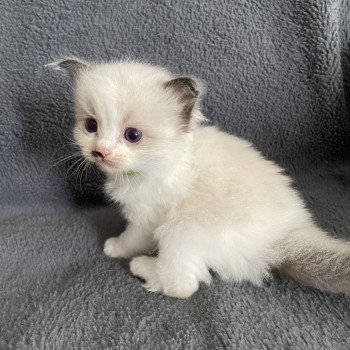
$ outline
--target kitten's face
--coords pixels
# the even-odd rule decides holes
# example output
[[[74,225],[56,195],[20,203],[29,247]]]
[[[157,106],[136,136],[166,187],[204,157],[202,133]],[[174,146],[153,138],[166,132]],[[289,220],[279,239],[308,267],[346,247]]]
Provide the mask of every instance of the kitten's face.
[[[184,78],[175,79],[165,70],[141,64],[124,62],[113,64],[77,66],[70,73],[75,82],[75,96],[76,124],[74,130],[74,137],[86,159],[97,164],[106,174],[113,175],[118,173],[133,172],[150,173],[160,171],[162,167],[166,166],[175,161],[185,146],[195,118],[195,104],[199,93],[194,87],[195,83],[192,79]]]

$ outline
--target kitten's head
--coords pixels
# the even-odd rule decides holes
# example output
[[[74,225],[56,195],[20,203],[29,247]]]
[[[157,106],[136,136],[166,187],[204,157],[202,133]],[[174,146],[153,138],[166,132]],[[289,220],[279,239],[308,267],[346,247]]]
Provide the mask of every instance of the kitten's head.
[[[191,132],[203,117],[199,110],[199,98],[203,89],[202,83],[192,77],[175,77],[164,69],[144,64],[133,62],[123,62],[103,64],[97,64],[86,62],[76,58],[66,58],[54,64],[57,68],[67,71],[74,82],[74,89],[76,122],[74,130],[74,138],[86,159],[97,164],[104,172],[110,175],[127,172],[141,172],[150,173],[160,171],[162,166],[169,166],[169,162],[176,162],[176,157],[180,156],[190,138]]]

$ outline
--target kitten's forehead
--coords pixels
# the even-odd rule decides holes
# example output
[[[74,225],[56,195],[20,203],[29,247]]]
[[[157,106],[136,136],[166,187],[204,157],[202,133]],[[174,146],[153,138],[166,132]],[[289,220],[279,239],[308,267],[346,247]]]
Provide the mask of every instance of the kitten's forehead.
[[[137,90],[139,88],[144,88],[152,86],[157,86],[171,79],[171,74],[164,69],[139,63],[119,62],[118,63],[100,64],[94,66],[90,69],[83,72],[82,73],[77,83],[77,89],[83,85],[95,86],[98,88],[120,92],[129,89]]]
[[[107,110],[111,109],[119,114],[127,113],[128,109],[135,108],[139,105],[145,106],[150,101],[156,101],[163,95],[163,84],[171,78],[171,74],[164,69],[143,64],[126,62],[128,63],[119,62],[112,64],[99,64],[82,73],[76,83],[76,88],[75,92],[77,105],[80,108],[91,110],[99,110],[99,112],[109,114]]]

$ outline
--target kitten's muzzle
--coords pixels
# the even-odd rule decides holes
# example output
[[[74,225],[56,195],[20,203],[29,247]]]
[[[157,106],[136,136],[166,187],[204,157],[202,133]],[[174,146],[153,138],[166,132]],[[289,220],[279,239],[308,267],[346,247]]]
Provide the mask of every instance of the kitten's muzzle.
[[[103,154],[101,152],[93,151],[92,150],[92,155],[97,158],[104,158]]]
[[[92,156],[98,158],[104,159],[109,155],[111,154],[111,150],[110,150],[106,148],[101,147],[97,147],[93,152],[92,150]]]
[[[116,166],[116,162],[110,157],[112,153],[112,150],[106,148],[98,147],[96,149],[91,152],[92,156],[96,159],[97,163],[104,168],[113,168]]]

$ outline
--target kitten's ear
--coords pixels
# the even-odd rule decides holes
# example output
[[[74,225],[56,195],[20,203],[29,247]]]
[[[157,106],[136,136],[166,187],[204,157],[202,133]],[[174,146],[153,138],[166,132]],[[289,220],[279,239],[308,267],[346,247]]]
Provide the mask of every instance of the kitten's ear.
[[[46,66],[50,66],[58,70],[62,70],[68,73],[71,78],[71,79],[75,80],[78,76],[81,71],[89,69],[91,67],[90,63],[75,57],[66,57],[58,61],[49,64]]]
[[[177,98],[182,107],[181,117],[184,123],[188,125],[190,121],[191,117],[191,113],[194,107],[200,96],[204,91],[204,83],[199,80],[195,78],[189,77],[179,77],[169,81],[165,83],[165,88],[173,93]]]

